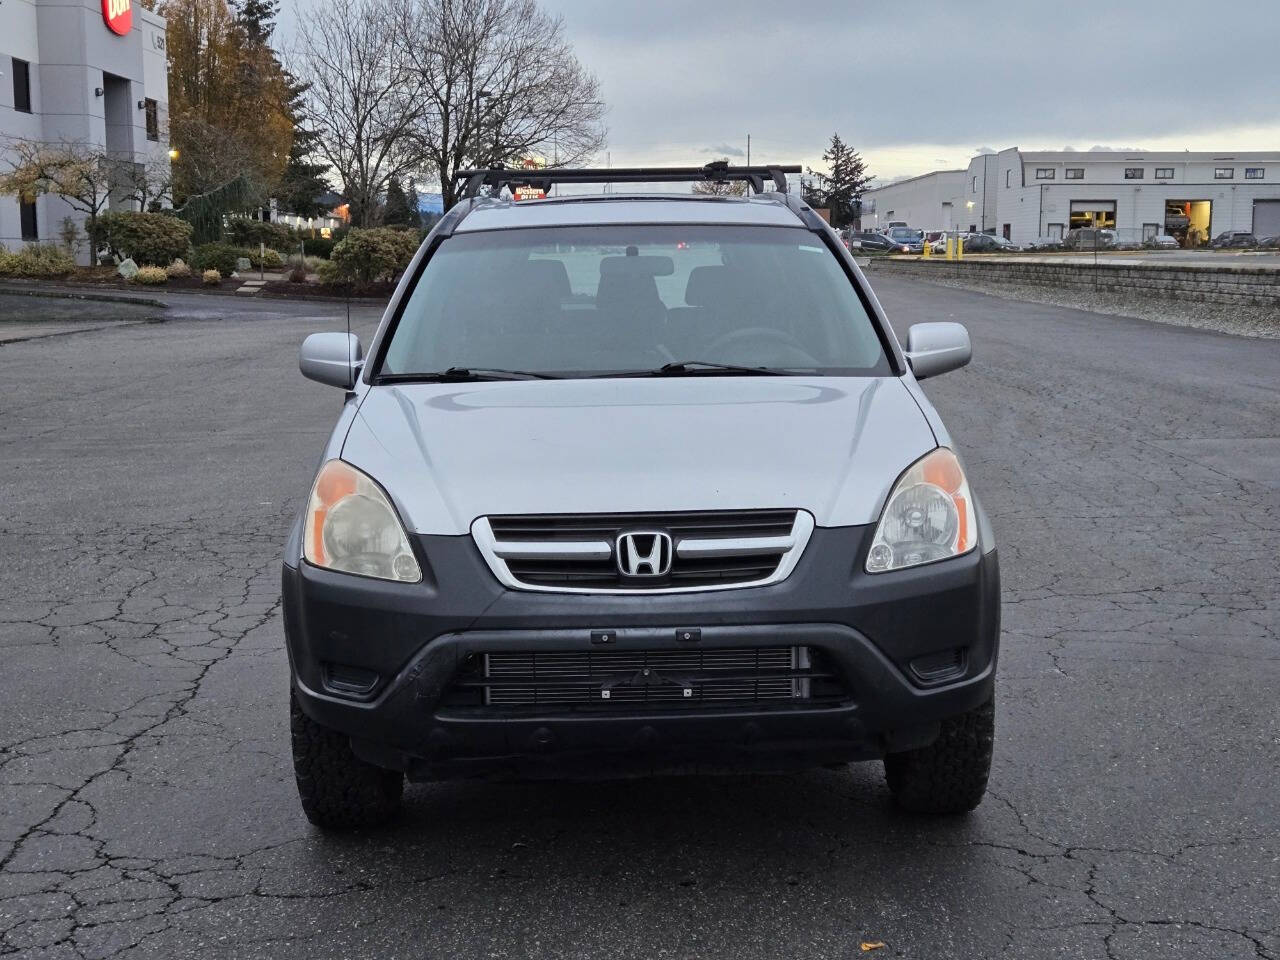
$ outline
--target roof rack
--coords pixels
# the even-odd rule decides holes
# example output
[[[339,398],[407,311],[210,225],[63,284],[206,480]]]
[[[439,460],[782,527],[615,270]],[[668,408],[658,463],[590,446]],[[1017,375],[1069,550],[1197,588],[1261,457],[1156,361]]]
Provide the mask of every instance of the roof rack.
[[[583,183],[618,183],[715,182],[746,181],[756,193],[763,193],[766,179],[770,179],[778,191],[787,192],[786,174],[802,172],[800,165],[730,166],[724,161],[714,161],[701,167],[572,168],[510,169],[499,166],[493,168],[457,171],[455,181],[466,181],[461,192],[462,197],[475,197],[482,186],[487,185],[499,190],[505,186],[526,186],[547,190],[554,184]]]

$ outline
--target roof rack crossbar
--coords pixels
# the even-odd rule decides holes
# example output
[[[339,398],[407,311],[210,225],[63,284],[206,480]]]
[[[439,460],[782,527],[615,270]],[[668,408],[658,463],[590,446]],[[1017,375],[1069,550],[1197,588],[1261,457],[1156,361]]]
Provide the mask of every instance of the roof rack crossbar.
[[[736,181],[747,182],[755,193],[763,193],[766,179],[771,181],[778,191],[787,192],[786,174],[802,172],[799,165],[740,166],[733,168],[720,160],[701,167],[568,168],[545,168],[536,170],[496,168],[458,171],[454,182],[465,181],[461,191],[462,197],[475,197],[481,186],[487,185],[499,190],[505,186],[529,186],[546,190],[553,184],[621,183],[708,182],[722,183]]]

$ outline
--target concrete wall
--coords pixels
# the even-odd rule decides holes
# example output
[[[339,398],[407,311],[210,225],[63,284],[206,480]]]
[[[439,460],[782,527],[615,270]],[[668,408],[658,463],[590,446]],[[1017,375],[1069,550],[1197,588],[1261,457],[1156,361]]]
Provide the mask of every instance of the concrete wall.
[[[970,283],[999,285],[1004,283],[1039,285],[1053,288],[1109,291],[1155,298],[1229,305],[1237,304],[1280,308],[1280,270],[1208,266],[1195,266],[1110,264],[1103,260],[1096,267],[1091,263],[1056,263],[964,260],[960,261],[873,258],[870,267],[872,271],[931,279],[963,280]]]

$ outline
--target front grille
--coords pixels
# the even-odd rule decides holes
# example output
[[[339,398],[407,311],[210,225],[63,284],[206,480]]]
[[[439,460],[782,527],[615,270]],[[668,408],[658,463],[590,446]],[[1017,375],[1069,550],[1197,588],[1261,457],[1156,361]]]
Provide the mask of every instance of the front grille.
[[[801,552],[812,527],[811,518],[792,509],[617,514],[514,516],[487,517],[477,523],[477,540],[491,566],[508,585],[537,589],[590,590],[617,592],[719,588],[777,580],[789,570],[788,554]],[[616,553],[619,535],[637,531],[660,531],[670,535],[673,554],[669,571],[660,576],[633,577],[622,573]],[[594,545],[599,548],[589,554],[575,555],[573,548]],[[715,544],[732,542],[733,548],[715,556]]]
[[[473,656],[464,667],[445,702],[452,706],[484,706],[501,712],[530,708],[550,708],[557,711],[638,709],[647,707],[703,709],[716,706],[832,702],[845,698],[845,689],[821,650],[799,646],[654,650],[613,650],[500,652]]]

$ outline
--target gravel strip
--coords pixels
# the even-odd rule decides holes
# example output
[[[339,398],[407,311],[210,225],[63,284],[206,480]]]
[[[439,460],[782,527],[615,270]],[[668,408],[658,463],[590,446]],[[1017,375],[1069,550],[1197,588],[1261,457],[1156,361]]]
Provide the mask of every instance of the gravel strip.
[[[968,289],[1002,298],[1049,304],[1097,313],[1137,318],[1160,323],[1210,330],[1238,336],[1280,339],[1280,307],[1219,305],[1118,294],[1113,291],[1095,293],[1033,284],[1001,282],[997,284],[941,278],[926,278],[913,273],[910,278],[934,284]],[[885,271],[884,275],[893,276],[892,271]]]

